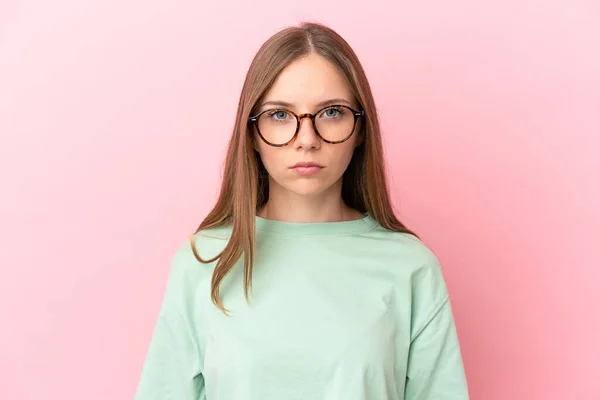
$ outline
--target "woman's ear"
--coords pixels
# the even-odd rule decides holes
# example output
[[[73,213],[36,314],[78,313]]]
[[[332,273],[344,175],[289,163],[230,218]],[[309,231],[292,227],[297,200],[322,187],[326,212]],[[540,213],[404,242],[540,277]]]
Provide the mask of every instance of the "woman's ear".
[[[250,130],[250,139],[252,147],[256,152],[258,152],[257,133],[254,127],[251,127]]]
[[[358,125],[357,123],[358,135],[358,137],[355,143],[355,148],[356,148],[363,144],[365,136],[365,133],[364,133],[362,121],[360,121]]]
[[[355,148],[356,148],[362,145],[364,141],[364,134],[361,129],[361,131],[359,133],[358,137],[355,144]]]

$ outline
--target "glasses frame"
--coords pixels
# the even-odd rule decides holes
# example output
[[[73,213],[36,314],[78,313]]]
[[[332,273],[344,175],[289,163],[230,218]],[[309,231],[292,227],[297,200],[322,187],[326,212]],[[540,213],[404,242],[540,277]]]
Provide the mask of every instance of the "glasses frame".
[[[260,138],[267,144],[274,147],[283,147],[294,141],[298,134],[301,124],[302,119],[307,118],[311,120],[314,132],[316,133],[318,137],[326,143],[333,144],[339,144],[345,142],[353,135],[356,128],[356,124],[359,118],[365,115],[364,110],[358,111],[346,105],[336,104],[332,104],[320,109],[314,113],[305,113],[299,115],[290,110],[283,108],[273,108],[265,110],[254,116],[249,117],[249,121],[253,123]],[[354,121],[353,127],[348,136],[341,140],[335,141],[331,141],[324,138],[317,130],[315,119],[318,114],[327,109],[336,107],[342,107],[348,109],[353,113]],[[294,134],[290,140],[282,144],[275,144],[270,142],[264,137],[260,131],[258,121],[261,115],[267,112],[271,112],[274,111],[281,111],[286,112],[292,115],[296,118],[296,129]]]

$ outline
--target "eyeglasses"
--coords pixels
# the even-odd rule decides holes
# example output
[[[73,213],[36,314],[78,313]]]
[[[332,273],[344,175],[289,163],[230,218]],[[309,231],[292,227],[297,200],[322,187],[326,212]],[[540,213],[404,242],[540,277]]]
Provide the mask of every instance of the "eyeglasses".
[[[315,132],[324,142],[332,144],[342,143],[348,140],[354,132],[357,120],[364,115],[364,110],[357,111],[347,106],[341,105],[330,105],[319,110],[313,114],[307,113],[298,115],[289,110],[280,108],[266,110],[248,119],[253,123],[259,135],[263,141],[269,145],[276,147],[284,147],[295,139],[299,131],[301,120],[305,118],[310,118]]]

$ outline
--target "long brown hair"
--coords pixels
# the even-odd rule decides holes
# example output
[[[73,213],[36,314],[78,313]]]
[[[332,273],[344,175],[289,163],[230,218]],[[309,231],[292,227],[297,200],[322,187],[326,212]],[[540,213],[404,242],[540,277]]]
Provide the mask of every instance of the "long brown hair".
[[[211,299],[221,310],[226,311],[221,302],[219,291],[221,282],[243,255],[244,263],[244,289],[247,300],[251,288],[255,242],[255,214],[268,200],[268,175],[253,144],[254,132],[248,120],[280,72],[295,60],[312,53],[322,56],[338,67],[345,76],[355,97],[365,112],[360,128],[364,141],[356,148],[343,178],[342,197],[346,204],[362,213],[368,212],[383,227],[393,231],[411,233],[396,217],[390,202],[386,179],[382,141],[376,107],[366,75],[356,55],[347,42],[332,29],[321,24],[304,22],[300,26],[285,28],[268,39],[257,52],[250,66],[241,92],[234,129],[228,147],[221,189],[217,202],[195,232],[227,225],[232,225],[230,240],[220,254],[211,259],[203,260],[198,253],[192,236],[190,240],[194,255],[200,262],[209,263],[218,260],[213,273],[211,287]]]

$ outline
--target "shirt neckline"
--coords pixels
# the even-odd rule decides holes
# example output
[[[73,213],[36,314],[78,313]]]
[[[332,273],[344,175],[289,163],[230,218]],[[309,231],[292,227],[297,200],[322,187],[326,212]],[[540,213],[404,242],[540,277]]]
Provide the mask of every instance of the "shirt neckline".
[[[377,222],[372,216],[367,213],[363,218],[348,221],[330,222],[315,222],[305,223],[287,222],[268,219],[257,216],[255,222],[257,231],[275,233],[280,235],[295,236],[319,236],[344,235],[351,234],[363,231],[371,230],[377,226]]]

